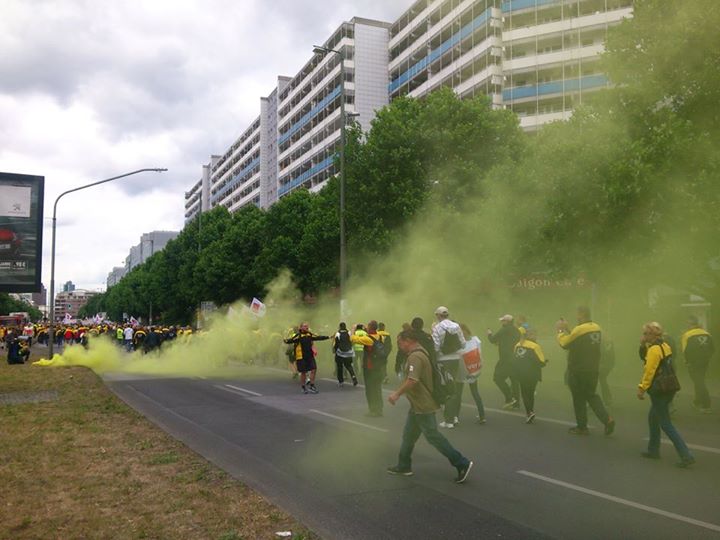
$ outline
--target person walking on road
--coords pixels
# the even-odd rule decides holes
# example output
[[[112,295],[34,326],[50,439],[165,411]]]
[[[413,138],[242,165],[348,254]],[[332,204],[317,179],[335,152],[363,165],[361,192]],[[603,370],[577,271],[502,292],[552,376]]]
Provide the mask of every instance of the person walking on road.
[[[577,425],[569,430],[569,434],[588,435],[589,431],[587,425],[587,405],[589,404],[595,414],[605,427],[605,435],[610,436],[615,428],[615,422],[609,415],[600,397],[597,393],[597,389],[602,342],[602,331],[599,325],[592,321],[589,308],[582,306],[577,309],[578,324],[570,331],[567,323],[563,318],[555,325],[558,331],[557,338],[558,344],[564,349],[568,350],[567,365],[568,384],[572,395],[574,409]]]
[[[460,326],[457,322],[450,319],[448,307],[440,306],[434,311],[437,321],[432,330],[432,337],[438,363],[457,383],[460,358],[460,352],[467,345]],[[457,389],[445,404],[443,414],[444,420],[438,425],[443,428],[452,429],[459,423],[460,396]]]
[[[514,364],[513,368],[519,384],[524,407],[526,411],[526,423],[529,424],[533,423],[535,416],[534,408],[535,402],[535,392],[538,382],[542,379],[541,370],[545,365],[546,361],[544,354],[539,344],[537,345],[535,331],[531,328],[527,328],[524,333],[520,341],[515,345],[514,352]]]
[[[681,345],[686,364],[695,389],[694,407],[704,413],[710,413],[711,402],[710,397],[705,381],[708,365],[715,351],[712,336],[700,326],[697,317],[691,315],[688,319],[688,330],[681,336]]]
[[[664,392],[656,382],[658,374],[669,368],[672,372],[672,351],[669,345],[662,340],[663,330],[659,323],[651,322],[643,326],[642,342],[646,350],[643,376],[637,391],[638,399],[643,400],[646,392],[650,397],[651,405],[648,417],[649,431],[648,451],[641,454],[644,458],[655,459],[660,459],[660,434],[662,429],[673,444],[680,457],[680,462],[676,463],[678,467],[685,468],[695,463],[695,459],[690,452],[686,444],[673,425],[670,416],[669,407],[676,391]]]
[[[412,454],[415,445],[421,434],[425,436],[427,441],[448,459],[457,472],[455,483],[465,482],[473,465],[471,461],[454,448],[446,438],[438,431],[435,414],[439,407],[432,397],[433,372],[427,351],[420,346],[415,330],[405,330],[398,337],[397,346],[403,349],[407,355],[404,370],[405,377],[400,387],[388,397],[388,402],[394,406],[403,394],[408,398],[410,406],[403,431],[401,447],[399,452],[397,465],[386,468],[389,474],[407,476],[412,476]]]
[[[351,337],[351,342],[363,345],[362,367],[366,398],[368,406],[367,417],[383,417],[383,409],[382,386],[387,360],[387,353],[385,347],[385,341],[389,335],[385,332],[379,333],[378,324],[375,320],[371,320],[367,325],[366,335],[355,335]]]
[[[286,344],[293,344],[295,358],[297,365],[297,369],[300,374],[300,381],[303,394],[311,393],[317,394],[318,390],[315,384],[315,380],[317,367],[313,347],[313,342],[327,340],[331,338],[329,336],[317,335],[311,332],[307,321],[300,324],[298,331],[292,336],[284,340]]]
[[[460,324],[466,343],[465,347],[461,350],[461,360],[459,364],[458,379],[456,386],[456,393],[458,394],[457,409],[459,415],[462,394],[464,385],[467,384],[469,387],[478,412],[476,420],[477,424],[486,424],[484,405],[478,390],[478,379],[482,365],[482,345],[481,341],[478,337],[473,335],[467,325],[463,323]]]
[[[503,408],[507,410],[519,408],[519,385],[512,370],[513,366],[514,348],[520,339],[521,333],[514,324],[513,315],[507,314],[498,319],[503,325],[494,333],[488,328],[487,335],[490,342],[498,346],[499,357],[494,372],[493,380],[504,396],[505,401]],[[506,384],[508,379],[510,380],[510,385]]]
[[[341,322],[337,333],[335,334],[332,347],[335,355],[335,360],[337,371],[337,377],[338,383],[341,388],[344,386],[344,371],[347,370],[352,379],[353,386],[357,386],[358,382],[355,372],[353,368],[354,350],[347,327],[345,322]]]

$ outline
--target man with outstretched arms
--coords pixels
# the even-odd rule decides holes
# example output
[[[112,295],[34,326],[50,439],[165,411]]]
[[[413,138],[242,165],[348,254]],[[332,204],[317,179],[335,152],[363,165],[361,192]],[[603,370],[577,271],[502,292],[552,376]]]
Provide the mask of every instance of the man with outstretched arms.
[[[596,390],[598,383],[602,341],[602,331],[599,325],[592,321],[589,308],[582,306],[577,309],[578,324],[570,331],[567,322],[562,318],[556,325],[558,331],[557,340],[560,346],[568,351],[567,381],[572,395],[574,409],[577,425],[569,430],[570,434],[585,435],[589,434],[587,423],[587,404],[591,407],[595,414],[605,427],[605,435],[611,435],[615,428],[615,422],[609,415],[601,399]]]

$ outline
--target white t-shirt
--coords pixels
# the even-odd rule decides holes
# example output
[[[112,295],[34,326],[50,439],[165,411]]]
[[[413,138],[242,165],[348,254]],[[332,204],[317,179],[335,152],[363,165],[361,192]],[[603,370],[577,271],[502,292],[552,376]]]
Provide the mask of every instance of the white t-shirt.
[[[125,328],[123,332],[124,334],[124,339],[127,340],[132,340],[134,333],[133,329],[130,327],[126,328]]]

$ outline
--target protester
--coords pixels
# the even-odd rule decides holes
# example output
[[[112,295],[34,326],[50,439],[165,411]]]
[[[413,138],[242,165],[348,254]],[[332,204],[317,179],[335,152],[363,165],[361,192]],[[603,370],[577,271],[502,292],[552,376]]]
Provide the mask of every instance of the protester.
[[[502,324],[500,328],[494,333],[488,328],[487,335],[490,342],[498,346],[498,351],[499,357],[494,372],[493,381],[503,394],[505,402],[503,406],[504,409],[515,409],[519,408],[519,385],[512,371],[514,352],[514,348],[520,339],[521,333],[514,324],[514,319],[512,315],[506,314],[498,319]],[[506,382],[509,378],[511,385]]]
[[[297,364],[297,369],[300,374],[300,381],[302,390],[305,395],[309,393],[317,394],[318,390],[315,384],[315,380],[317,367],[313,346],[313,342],[327,340],[331,338],[329,336],[317,335],[311,332],[307,322],[303,322],[299,326],[298,332],[289,338],[284,340],[286,344],[294,344],[294,350],[295,360]]]
[[[577,309],[578,324],[570,331],[567,322],[563,319],[559,320],[556,326],[558,332],[557,337],[558,344],[564,349],[568,350],[567,367],[568,385],[572,395],[574,409],[577,425],[569,430],[570,434],[583,435],[589,434],[587,423],[587,404],[591,407],[595,414],[605,427],[605,435],[611,435],[615,428],[615,421],[609,415],[600,397],[596,391],[599,375],[599,367],[602,343],[602,331],[599,325],[592,322],[589,308],[582,306]]]
[[[428,353],[418,342],[419,336],[412,330],[405,330],[398,337],[397,346],[403,349],[407,355],[404,381],[398,389],[388,397],[388,402],[394,406],[403,394],[407,397],[410,405],[403,432],[397,465],[388,468],[387,472],[394,475],[412,476],[413,472],[412,467],[412,453],[415,445],[421,434],[425,436],[426,440],[448,459],[452,466],[457,470],[456,483],[464,483],[474,463],[456,450],[438,430],[435,414],[439,407],[432,397],[433,375]]]
[[[125,347],[127,352],[131,352],[133,348],[133,340],[134,330],[130,325],[126,325],[123,331]]]
[[[384,322],[378,322],[378,334],[383,336],[383,340],[385,360],[384,368],[383,373],[383,384],[390,383],[387,375],[387,361],[392,351],[392,338],[386,330],[386,326]]]
[[[530,328],[526,328],[520,341],[515,345],[514,352],[514,372],[519,384],[524,407],[526,411],[526,424],[532,424],[535,418],[534,404],[535,398],[535,392],[537,384],[542,378],[541,368],[545,367],[546,361],[543,351],[537,342],[534,330]]]
[[[396,347],[396,356],[395,361],[394,372],[399,380],[402,376],[404,368],[404,364],[407,357],[405,353],[398,347]],[[402,328],[401,333],[404,331],[409,330],[411,327],[409,323],[406,322],[402,324]],[[396,340],[397,343],[397,337]]]
[[[466,383],[469,387],[478,412],[475,423],[482,424],[486,423],[485,413],[483,401],[478,390],[478,379],[482,365],[482,346],[481,341],[478,337],[473,335],[467,325],[461,322],[460,326],[467,345],[461,350],[461,360],[459,364],[458,379],[456,386],[456,392],[458,396],[456,416],[459,416],[460,407],[463,389]]]
[[[341,388],[344,386],[344,371],[347,370],[351,377],[354,386],[358,386],[358,381],[355,372],[353,368],[354,350],[347,327],[345,322],[341,322],[337,333],[335,334],[332,347],[335,355],[335,360],[337,372],[337,377],[338,383]]]
[[[680,457],[680,462],[676,463],[678,467],[685,468],[695,463],[695,459],[691,454],[684,441],[673,425],[669,414],[669,405],[676,391],[664,391],[657,382],[659,375],[665,370],[674,371],[672,367],[672,351],[670,346],[662,340],[663,330],[660,324],[655,321],[644,325],[641,341],[645,347],[646,352],[643,376],[637,391],[637,398],[643,400],[646,392],[650,397],[651,405],[648,417],[649,431],[648,450],[640,455],[646,458],[653,459],[660,459],[660,437],[662,429],[673,444]]]
[[[386,331],[380,334],[376,320],[371,320],[367,325],[366,335],[360,335],[356,332],[351,338],[351,342],[363,345],[362,368],[368,412],[365,416],[372,417],[379,417],[383,416],[382,384],[387,362],[387,355],[384,343],[389,336]]]
[[[438,363],[450,376],[453,380],[457,381],[460,356],[460,351],[465,347],[466,343],[459,324],[449,318],[449,309],[444,306],[440,306],[434,311],[437,322],[433,327],[432,337]],[[458,413],[460,405],[460,398],[456,392],[446,403],[444,407],[443,420],[438,426],[445,428],[452,429],[459,423]]]
[[[688,319],[688,330],[681,336],[681,347],[689,373],[694,385],[695,394],[693,406],[697,409],[706,414],[711,412],[711,399],[705,381],[708,365],[715,351],[712,337],[699,323],[697,317],[690,315]]]
[[[358,359],[362,358],[364,354],[364,346],[361,342],[353,341],[353,346],[355,354],[353,362],[354,369],[357,374],[360,368]],[[364,324],[359,323],[354,326],[353,330],[352,335],[357,336],[367,336],[367,333],[364,328]]]

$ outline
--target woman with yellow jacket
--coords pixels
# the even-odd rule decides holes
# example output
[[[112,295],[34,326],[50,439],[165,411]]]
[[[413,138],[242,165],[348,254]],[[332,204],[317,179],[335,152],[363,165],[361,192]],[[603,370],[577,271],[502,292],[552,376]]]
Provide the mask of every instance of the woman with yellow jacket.
[[[535,418],[534,405],[534,397],[537,384],[542,379],[541,374],[541,369],[546,365],[546,360],[543,352],[540,346],[536,341],[536,336],[534,330],[527,328],[521,335],[520,341],[515,345],[514,349],[513,368],[514,374],[520,385],[521,394],[526,413],[526,424],[532,424]]]
[[[643,333],[641,341],[645,351],[644,360],[644,371],[642,379],[638,387],[637,394],[638,399],[643,400],[646,392],[650,397],[651,405],[648,417],[649,429],[648,451],[641,454],[645,458],[660,459],[660,430],[664,431],[673,444],[681,459],[677,464],[678,467],[685,468],[695,463],[695,458],[691,455],[687,446],[681,436],[672,424],[669,411],[669,406],[676,392],[663,392],[653,384],[659,371],[667,368],[667,364],[672,362],[672,351],[670,347],[663,339],[663,330],[660,324],[656,322],[651,322],[643,325]]]

